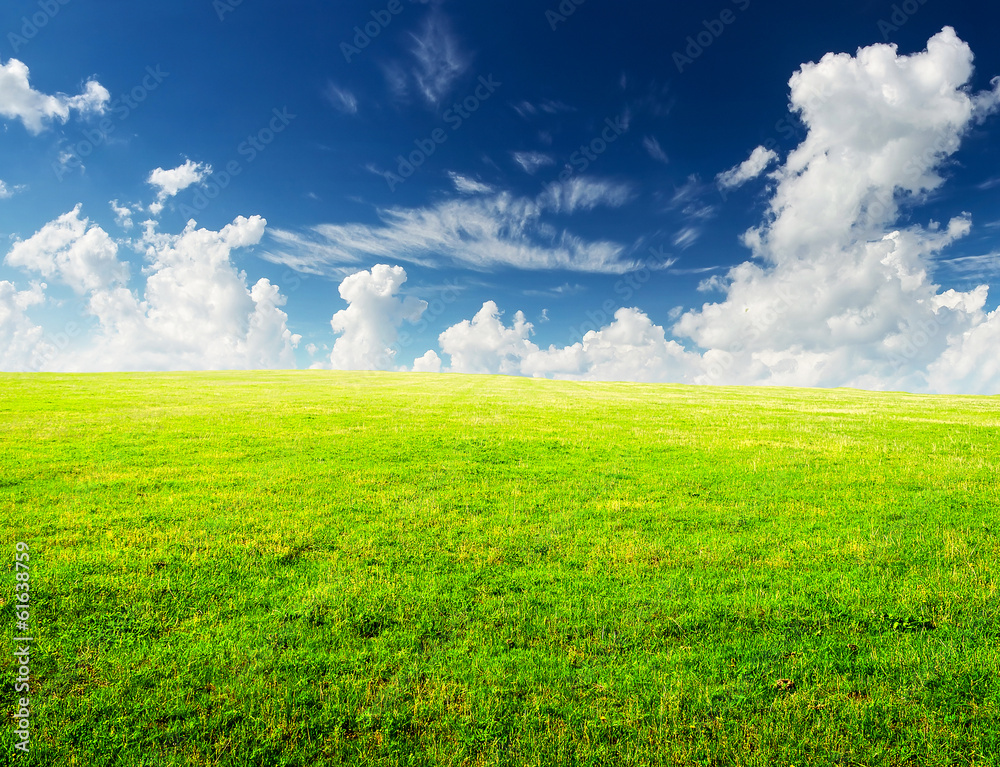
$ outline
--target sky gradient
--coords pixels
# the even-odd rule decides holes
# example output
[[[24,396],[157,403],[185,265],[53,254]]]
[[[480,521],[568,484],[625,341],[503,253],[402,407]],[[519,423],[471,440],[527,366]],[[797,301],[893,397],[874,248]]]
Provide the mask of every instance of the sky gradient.
[[[0,370],[161,370],[294,367],[472,372],[599,380],[854,387],[964,393],[1000,393],[1000,229],[1000,48],[995,44],[1000,12],[980,3],[850,2],[832,6],[741,0],[673,4],[595,0],[486,3],[408,0],[268,3],[233,0],[182,0],[168,4],[13,0],[0,9],[0,232]]]

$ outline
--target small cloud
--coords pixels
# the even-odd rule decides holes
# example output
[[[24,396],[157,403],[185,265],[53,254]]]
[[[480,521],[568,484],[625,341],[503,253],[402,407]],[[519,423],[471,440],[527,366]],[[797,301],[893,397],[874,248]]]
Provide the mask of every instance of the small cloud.
[[[541,113],[552,115],[563,114],[577,111],[576,108],[561,101],[548,99],[535,104],[525,100],[520,102],[511,104],[511,106],[524,120],[535,116]]]
[[[523,295],[531,297],[548,297],[555,298],[575,295],[585,290],[584,285],[565,283],[552,289],[528,289],[523,291]]]
[[[109,202],[111,208],[115,215],[116,223],[122,228],[127,230],[133,227],[133,221],[131,217],[132,211],[129,207],[119,205],[119,201],[116,199]]]
[[[150,211],[155,215],[162,211],[164,201],[192,185],[200,182],[212,173],[212,167],[208,165],[187,160],[183,165],[167,170],[159,167],[152,171],[146,182],[157,189],[157,202],[150,206]]]
[[[554,159],[549,155],[539,152],[511,152],[512,156],[515,162],[519,164],[526,173],[533,175],[540,168],[554,164]]]
[[[492,186],[480,182],[454,172],[449,171],[448,175],[452,181],[457,191],[463,194],[479,194],[492,193],[494,190]]]
[[[683,228],[674,236],[673,241],[674,246],[685,250],[695,243],[701,234],[701,230],[697,227],[689,226]]]
[[[977,185],[977,189],[984,191],[1000,186],[1000,175],[989,179]]]
[[[643,145],[646,150],[653,159],[665,164],[669,162],[668,157],[655,137],[647,136],[643,139]]]
[[[960,274],[983,275],[981,276],[1000,274],[1000,251],[989,254],[943,259],[936,262],[939,267],[943,267]]]
[[[345,89],[341,89],[332,82],[328,82],[323,94],[327,101],[335,108],[342,113],[352,115],[357,114],[358,110],[357,98],[349,91]]]
[[[778,158],[777,152],[758,145],[753,151],[749,158],[739,165],[717,175],[716,179],[722,189],[735,189],[748,181],[758,177],[770,164]]]
[[[4,181],[0,180],[0,199],[7,199],[27,188],[23,185],[8,186]]]
[[[412,371],[416,373],[422,372],[425,373],[441,373],[442,360],[434,350],[428,350],[425,354],[415,360],[413,366]]]

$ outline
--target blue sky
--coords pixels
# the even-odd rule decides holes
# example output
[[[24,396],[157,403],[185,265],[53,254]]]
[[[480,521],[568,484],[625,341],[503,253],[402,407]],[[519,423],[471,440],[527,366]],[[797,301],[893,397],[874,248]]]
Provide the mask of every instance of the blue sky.
[[[565,378],[780,384],[995,393],[1000,391],[998,295],[984,287],[1000,282],[1000,158],[997,151],[998,12],[981,3],[849,2],[834,6],[737,0],[667,4],[651,2],[290,2],[183,0],[167,4],[14,1],[0,10],[0,229],[6,238],[0,273],[0,368],[58,370],[307,367],[413,369],[505,373]]]

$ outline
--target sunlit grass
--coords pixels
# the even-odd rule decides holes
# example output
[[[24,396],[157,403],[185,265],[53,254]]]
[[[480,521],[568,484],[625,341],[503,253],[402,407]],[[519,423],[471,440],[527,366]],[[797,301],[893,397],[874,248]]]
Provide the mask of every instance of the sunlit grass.
[[[568,383],[485,377],[269,372],[98,376],[0,375],[0,503],[9,573],[16,540],[31,544],[35,642],[31,765],[631,764],[994,764],[1000,751],[1000,601],[997,593],[1000,400],[857,392]],[[14,709],[10,587],[3,591],[2,683],[8,724]],[[12,727],[5,726],[0,743],[12,755]]]

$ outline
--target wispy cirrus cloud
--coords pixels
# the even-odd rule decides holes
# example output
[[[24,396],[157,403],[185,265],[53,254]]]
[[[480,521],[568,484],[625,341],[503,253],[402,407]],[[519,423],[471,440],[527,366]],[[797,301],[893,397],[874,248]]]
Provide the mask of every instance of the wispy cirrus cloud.
[[[353,115],[358,113],[358,103],[356,98],[353,93],[345,89],[340,88],[331,81],[329,81],[323,92],[324,98],[335,108],[342,113]]]
[[[541,152],[533,151],[516,151],[511,153],[512,159],[527,173],[532,175],[543,167],[553,165],[555,161],[552,156]]]
[[[439,9],[433,8],[427,17],[423,26],[419,32],[412,34],[413,46],[410,51],[415,60],[416,66],[412,73],[413,79],[420,95],[431,105],[437,105],[450,91],[454,83],[469,66],[470,57],[461,50],[447,19]]]
[[[616,242],[586,240],[546,220],[547,215],[603,206],[618,207],[630,199],[630,189],[619,184],[574,178],[563,191],[548,191],[534,199],[514,196],[505,192],[448,199],[429,207],[379,209],[377,224],[321,224],[303,231],[271,230],[272,246],[262,257],[307,273],[344,275],[346,266],[374,260],[400,259],[431,268],[452,264],[485,271],[503,267],[531,270],[548,269],[600,273],[622,273],[636,267],[626,256],[626,246]]]
[[[576,108],[561,101],[549,99],[545,99],[536,103],[532,103],[526,100],[511,104],[511,106],[520,117],[527,119],[541,114],[554,115],[567,113],[576,111]]]
[[[448,172],[448,175],[457,191],[463,194],[484,194],[494,192],[494,187],[454,172]]]
[[[633,198],[633,188],[627,184],[585,177],[571,178],[564,182],[550,185],[539,199],[543,205],[557,213],[572,213],[578,210],[591,210],[598,206],[618,208]]]
[[[649,155],[654,159],[665,164],[670,162],[666,153],[662,148],[658,140],[655,137],[647,136],[643,140],[643,145]]]

